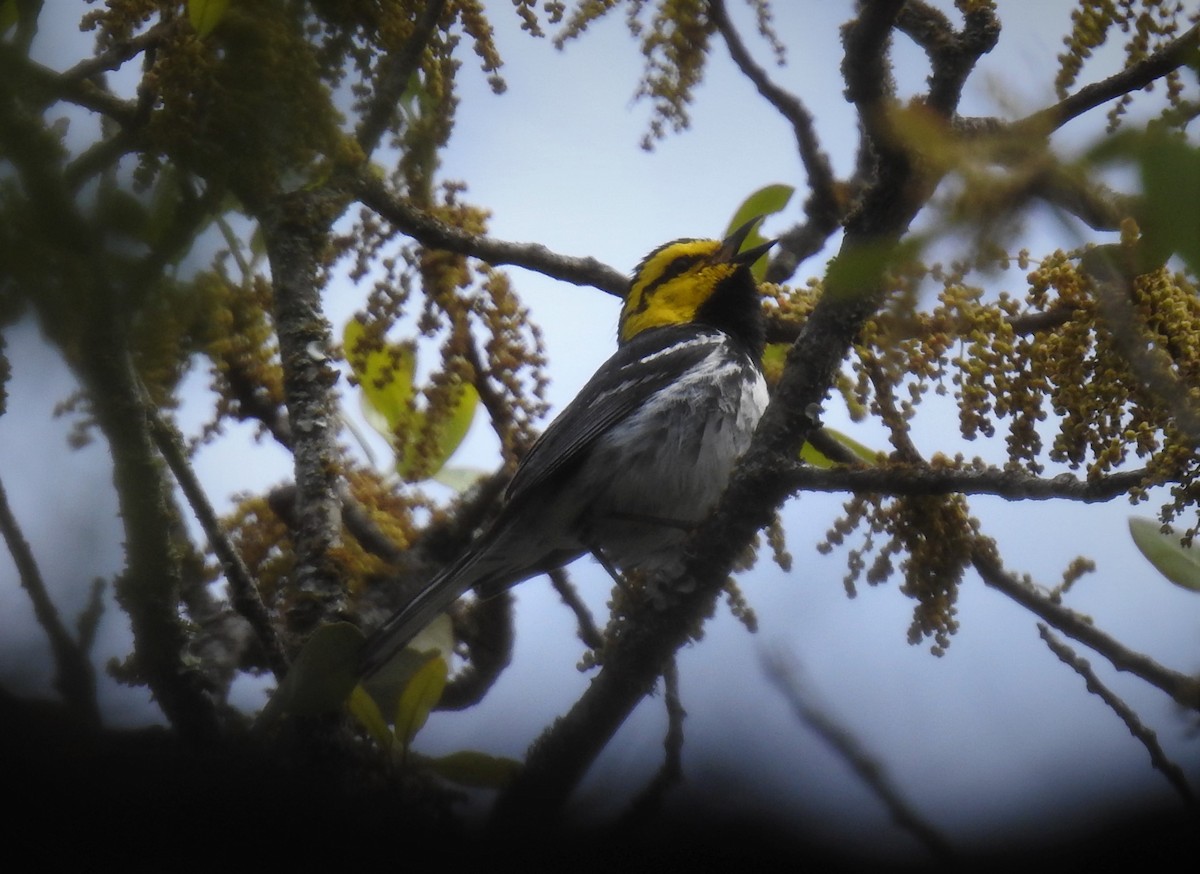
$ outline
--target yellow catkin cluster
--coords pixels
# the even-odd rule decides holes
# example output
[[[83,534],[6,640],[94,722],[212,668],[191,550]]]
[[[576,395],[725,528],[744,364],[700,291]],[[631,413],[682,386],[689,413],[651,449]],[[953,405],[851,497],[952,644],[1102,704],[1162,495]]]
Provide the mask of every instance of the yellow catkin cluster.
[[[858,583],[865,580],[869,585],[881,585],[899,571],[903,579],[901,591],[916,601],[908,637],[911,644],[932,638],[931,652],[942,656],[958,626],[955,616],[958,587],[969,563],[978,528],[963,496],[911,496],[887,498],[876,495],[857,495],[845,502],[842,516],[836,520],[817,549],[826,554],[841,546],[854,531],[863,530],[861,546],[847,549],[847,572],[843,581],[849,596],[856,596]]]
[[[159,94],[162,110],[152,114],[147,127],[148,136],[157,149],[201,173],[211,183],[225,183],[249,204],[279,189],[292,187],[302,179],[320,176],[319,163],[342,155],[340,116],[333,104],[329,73],[320,66],[316,52],[299,20],[283,4],[265,3],[250,9],[231,3],[218,28],[202,39],[186,25],[168,28],[144,77],[144,86]]]
[[[538,431],[537,423],[549,408],[544,400],[548,383],[544,343],[540,329],[530,320],[528,311],[520,302],[506,273],[490,267],[481,267],[481,293],[473,300],[473,311],[486,333],[482,358],[484,371],[479,377],[495,386],[506,401],[502,410],[489,409],[505,458],[514,460],[522,456],[536,438]]]
[[[234,509],[223,521],[232,543],[240,554],[268,607],[285,613],[288,605],[284,602],[294,568],[291,534],[286,524],[261,496],[241,496]],[[350,467],[344,471],[350,491],[359,509],[365,512],[378,531],[398,549],[407,549],[416,537],[415,511],[428,506],[409,495],[399,495],[384,485],[373,471]],[[345,531],[339,545],[331,551],[331,558],[339,566],[339,575],[351,595],[361,594],[373,581],[387,576],[392,570],[384,560],[363,548],[355,538]]]
[[[138,30],[155,16],[172,10],[179,5],[171,0],[110,0],[101,8],[93,9],[86,13],[81,20],[80,27],[81,31],[95,31],[97,35],[97,50],[102,51],[114,45],[128,41]]]
[[[266,409],[283,410],[283,379],[274,327],[269,317],[271,296],[270,282],[262,276],[255,276],[241,283],[233,283],[218,270],[199,274],[193,282],[197,297],[205,302],[201,345],[210,362],[213,390],[217,396],[213,419],[205,428],[206,437],[218,433],[224,418],[241,419],[253,414],[245,408],[251,402]]]
[[[968,440],[1004,437],[1006,467],[1041,475],[1050,463],[1081,471],[1091,479],[1136,466],[1145,468],[1144,481],[1130,491],[1131,500],[1143,500],[1150,484],[1169,484],[1169,501],[1161,510],[1163,521],[1176,521],[1186,512],[1185,537],[1196,533],[1200,480],[1194,436],[1182,432],[1185,413],[1200,421],[1200,298],[1188,277],[1161,266],[1115,287],[1125,297],[1113,303],[1088,265],[1098,252],[1088,249],[1072,252],[1055,251],[1035,262],[1026,251],[944,266],[907,265],[889,278],[894,290],[887,307],[865,325],[850,371],[850,398],[888,427],[898,463],[922,460],[909,431],[928,392],[954,398],[962,437]],[[904,591],[916,599],[912,639],[933,638],[935,652],[943,650],[954,628],[955,589],[978,538],[978,526],[959,497],[884,498],[869,495],[852,497],[819,546],[823,552],[848,544],[857,530],[862,541],[848,549],[847,591],[853,596],[858,582],[880,583],[900,572]],[[980,267],[1027,271],[1023,293],[989,291],[971,280]],[[1139,239],[1132,226],[1120,246],[1111,247],[1118,262],[1131,263]],[[931,466],[968,470],[984,463],[959,456],[930,458]],[[1154,389],[1145,376],[1152,367],[1174,389],[1168,398]],[[930,282],[941,286],[935,302],[920,308]],[[1065,584],[1072,582],[1089,566],[1078,562],[1066,571]]]
[[[649,27],[642,37],[641,51],[646,60],[642,80],[634,97],[651,99],[653,110],[648,132],[642,142],[643,148],[650,149],[655,141],[664,137],[668,126],[675,132],[686,130],[690,122],[688,110],[694,91],[702,80],[709,38],[714,29],[707,15],[707,4],[701,0],[664,0],[659,5]]]
[[[562,49],[567,42],[582,35],[590,25],[614,9],[621,5],[620,0],[577,0],[571,15],[567,18],[563,27],[553,40],[556,47]],[[631,22],[636,19],[636,15],[645,0],[635,0],[631,5],[636,8],[630,10]]]
[[[1123,35],[1127,68],[1143,60],[1178,35],[1184,22],[1194,23],[1200,16],[1197,10],[1188,11],[1179,0],[1090,0],[1078,4],[1071,17],[1071,31],[1064,39],[1065,51],[1059,55],[1060,67],[1055,80],[1055,88],[1061,100],[1078,83],[1085,61],[1117,31]],[[1166,76],[1168,109],[1178,109],[1184,101],[1182,79],[1177,70]],[[1110,132],[1117,126],[1133,99],[1133,93],[1125,93],[1115,100],[1108,113]]]
[[[277,595],[287,587],[294,565],[290,534],[286,524],[270,507],[265,496],[247,496],[240,497],[233,511],[221,521],[232,544],[242,559],[251,577],[256,583],[264,602],[270,607],[274,607]]]
[[[649,129],[642,142],[643,148],[649,149],[670,130],[681,131],[689,126],[688,108],[695,90],[702,80],[710,36],[715,30],[708,13],[708,4],[700,0],[658,0],[648,23],[643,18],[646,0],[632,0],[625,4],[626,23],[632,36],[640,40],[645,66],[635,97],[648,99],[654,104]],[[578,3],[554,42],[560,49],[569,40],[579,37],[590,25],[622,4],[611,0],[584,0]],[[779,57],[783,54],[782,46],[771,26],[770,10],[766,0],[754,0],[760,31],[767,37]]]

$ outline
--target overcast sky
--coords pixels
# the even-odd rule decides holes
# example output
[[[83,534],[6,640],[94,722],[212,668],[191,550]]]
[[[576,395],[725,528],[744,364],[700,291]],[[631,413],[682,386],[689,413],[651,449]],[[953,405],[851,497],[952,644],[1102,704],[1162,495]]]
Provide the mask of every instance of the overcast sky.
[[[967,574],[959,600],[960,630],[942,659],[905,641],[912,605],[893,581],[848,600],[844,592],[845,552],[822,558],[813,549],[837,514],[841,496],[805,495],[787,505],[784,516],[796,568],[786,575],[766,559],[739,580],[761,624],[751,636],[721,607],[704,640],[680,655],[688,787],[706,787],[708,803],[763,813],[835,836],[877,836],[879,849],[910,849],[914,843],[890,824],[886,811],[795,717],[762,672],[763,655],[782,654],[799,666],[811,694],[881,763],[921,816],[956,841],[1075,819],[1124,803],[1170,798],[1170,790],[1125,728],[1039,640],[1032,617]],[[493,4],[508,93],[495,97],[465,51],[458,127],[444,158],[443,176],[468,182],[468,199],[492,209],[491,233],[502,239],[540,242],[565,255],[590,255],[626,272],[652,247],[678,236],[718,236],[745,195],[779,181],[801,187],[786,215],[768,220],[765,231],[783,231],[800,216],[804,179],[790,127],[767,107],[717,47],[692,111],[692,131],[640,150],[650,108],[632,101],[642,60],[618,13],[560,52],[519,32],[507,1]],[[104,448],[67,451],[68,419],[51,419],[51,410],[73,390],[70,378],[25,323],[7,331],[14,372],[7,415],[0,418],[0,476],[66,616],[81,608],[88,574],[118,571],[121,539]],[[1197,627],[1200,600],[1164,582],[1133,549],[1126,530],[1128,516],[1154,512],[1119,501],[1088,507],[971,500],[1011,568],[1052,586],[1075,555],[1088,554],[1100,565],[1067,602],[1117,638],[1182,672],[1200,669]],[[469,748],[516,756],[586,688],[572,618],[543,579],[518,587],[519,631],[515,662],[483,705],[466,714],[436,714],[417,742],[429,754]],[[1053,100],[1052,74],[1071,3],[1019,0],[1001,5],[1005,31],[964,92],[962,114],[1020,116]],[[770,73],[807,103],[836,172],[850,171],[856,142],[853,114],[842,98],[838,28],[848,16],[849,2],[776,3],[777,28],[788,48],[788,66]],[[617,300],[513,268],[514,284],[545,331],[555,410],[560,409],[614,347]],[[661,697],[646,701],[601,757],[577,799],[581,809],[614,809],[650,777],[660,760],[665,717]],[[47,685],[46,649],[6,552],[0,558],[0,684],[26,691]],[[288,458],[270,445],[251,445],[247,429],[231,429],[229,440],[200,454],[197,469],[224,507],[233,491],[263,489],[288,477]],[[1200,778],[1200,748],[1166,697],[1091,657],[1095,669],[1155,728],[1168,754]],[[916,431],[920,447],[1000,458],[1004,444],[960,444],[951,411],[930,409]],[[72,25],[53,26],[45,13],[38,48],[44,63],[63,68],[90,44]],[[153,712],[144,690],[113,687],[105,705],[113,722],[138,721]],[[498,458],[485,422],[479,421],[455,463],[490,470]],[[585,559],[573,569],[574,578],[600,617],[610,587],[604,572]],[[1028,247],[1036,253],[1079,243],[1047,216],[1033,216]],[[96,663],[129,651],[125,617],[109,609]],[[326,304],[337,334],[365,292],[342,283],[329,290]],[[874,447],[886,444],[879,429],[851,423],[836,399],[827,404],[827,423]],[[899,44],[899,82],[905,94],[921,87],[927,71],[919,51]],[[1063,150],[1080,149],[1103,131],[1102,119],[1072,124],[1057,140]],[[730,0],[731,11],[763,65],[772,62],[746,8]],[[194,430],[206,415],[200,374],[182,424]],[[1084,75],[1089,81],[1117,68],[1121,54],[1109,50]],[[996,287],[1021,292],[1021,276],[999,276]],[[821,258],[802,265],[797,281],[820,274]],[[247,683],[246,702],[260,694]]]

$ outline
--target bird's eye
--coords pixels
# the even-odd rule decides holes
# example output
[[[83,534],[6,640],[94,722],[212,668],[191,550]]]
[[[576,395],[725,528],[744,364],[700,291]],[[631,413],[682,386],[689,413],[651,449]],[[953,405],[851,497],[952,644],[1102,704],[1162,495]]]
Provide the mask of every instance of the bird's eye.
[[[678,256],[669,263],[655,283],[657,285],[681,275],[702,259],[701,256],[692,254]]]

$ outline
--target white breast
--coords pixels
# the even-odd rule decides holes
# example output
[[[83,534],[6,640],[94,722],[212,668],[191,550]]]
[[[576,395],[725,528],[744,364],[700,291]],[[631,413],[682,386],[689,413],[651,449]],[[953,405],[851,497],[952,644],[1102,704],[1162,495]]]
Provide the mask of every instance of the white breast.
[[[689,529],[704,519],[715,505],[727,483],[735,462],[748,446],[768,400],[766,382],[749,361],[721,341],[700,364],[649,400],[638,412],[604,438],[590,458],[584,478],[600,484],[586,520],[591,535],[615,564],[624,569],[661,567],[674,561]]]

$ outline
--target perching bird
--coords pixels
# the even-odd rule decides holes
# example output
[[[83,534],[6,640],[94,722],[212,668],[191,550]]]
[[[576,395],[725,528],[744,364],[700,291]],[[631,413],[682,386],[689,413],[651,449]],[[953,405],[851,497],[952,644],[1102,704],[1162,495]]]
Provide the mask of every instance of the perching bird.
[[[363,676],[372,676],[438,615],[470,588],[485,599],[535,575],[561,567],[590,551],[608,568],[652,574],[677,569],[688,529],[703,520],[722,494],[737,459],[746,449],[769,398],[761,367],[765,331],[760,296],[750,268],[775,241],[738,252],[758,218],[737,229],[725,241],[685,239],[667,243],[647,255],[636,268],[620,315],[617,350],[538,439],[517,468],[497,518],[458,559],[435,576],[415,599],[392,615],[366,643],[360,669]]]

